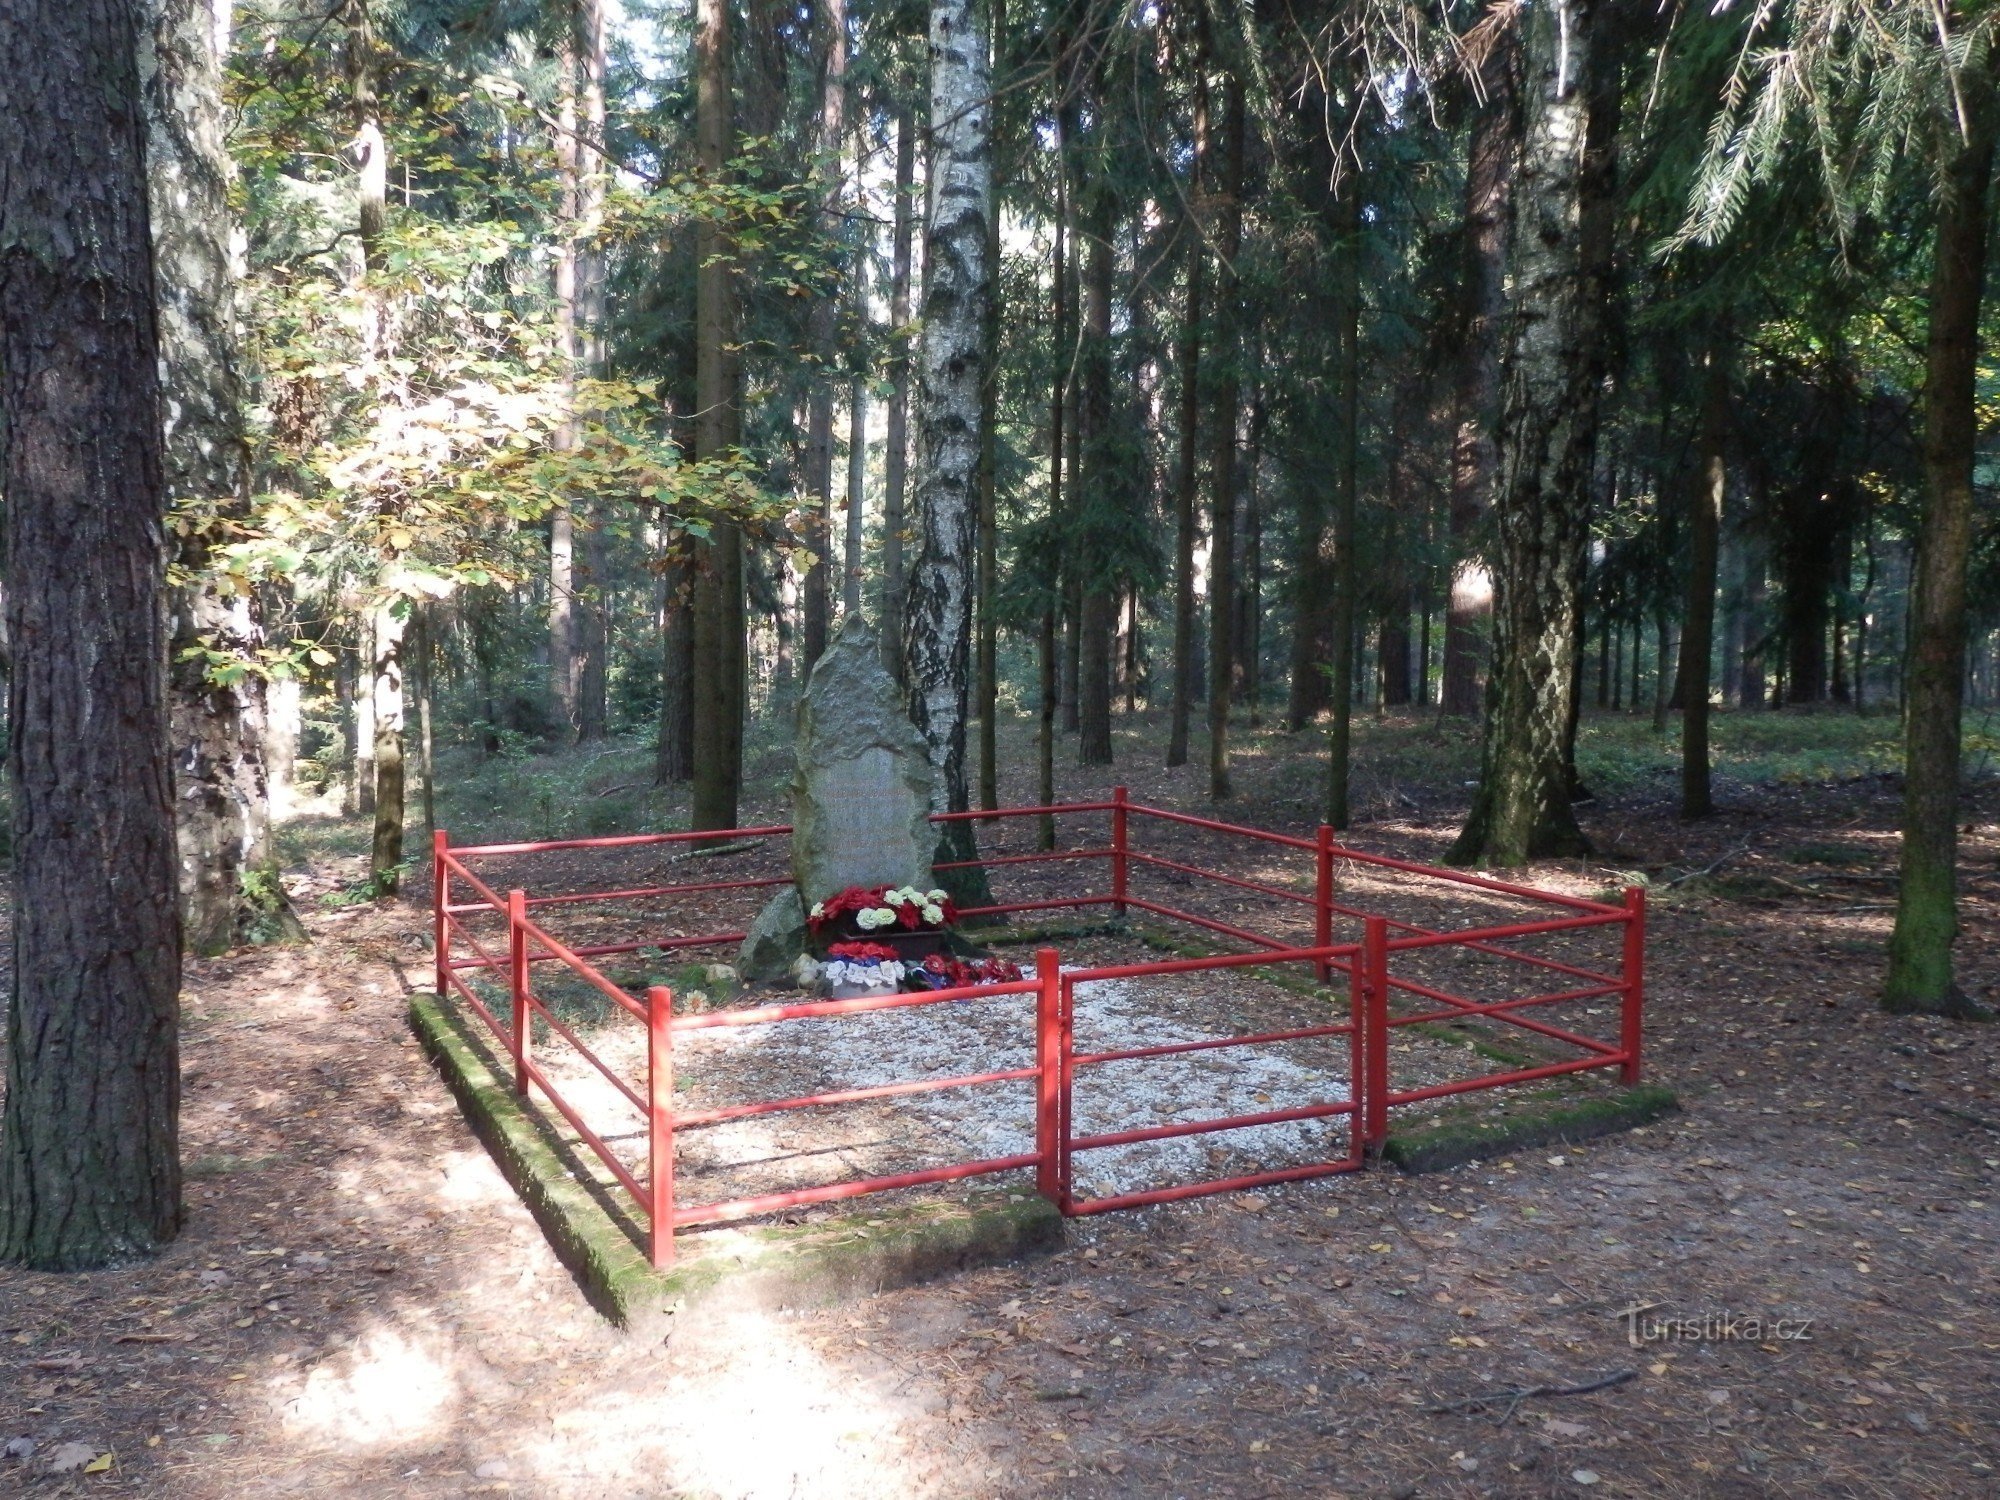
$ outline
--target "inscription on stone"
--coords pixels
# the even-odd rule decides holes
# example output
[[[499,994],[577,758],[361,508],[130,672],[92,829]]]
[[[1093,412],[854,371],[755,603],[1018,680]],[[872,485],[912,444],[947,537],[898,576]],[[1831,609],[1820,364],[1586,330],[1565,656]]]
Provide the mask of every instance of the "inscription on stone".
[[[822,866],[813,873],[836,891],[847,887],[899,883],[920,877],[913,869],[910,835],[913,814],[927,813],[928,808],[917,802],[896,754],[883,747],[871,747],[857,756],[820,766],[812,785],[809,838],[822,852]],[[830,892],[816,892],[815,900]]]

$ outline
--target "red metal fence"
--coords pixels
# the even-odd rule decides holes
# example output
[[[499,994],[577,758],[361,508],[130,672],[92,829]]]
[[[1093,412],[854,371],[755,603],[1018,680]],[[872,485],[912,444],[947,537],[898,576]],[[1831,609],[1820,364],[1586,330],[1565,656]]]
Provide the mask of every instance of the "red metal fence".
[[[1247,945],[1244,952],[1065,970],[1054,946],[1037,951],[1034,977],[1007,984],[675,1014],[670,989],[653,984],[640,997],[611,980],[593,960],[643,951],[732,948],[744,931],[658,932],[631,941],[565,943],[532,914],[592,904],[628,907],[765,891],[791,884],[783,874],[531,895],[521,886],[500,893],[472,865],[496,860],[665,846],[782,849],[788,826],[454,847],[442,830],[434,839],[435,981],[439,996],[461,998],[511,1059],[516,1091],[546,1097],[633,1200],[646,1224],[654,1265],[672,1262],[675,1229],[751,1217],[864,1194],[1033,1168],[1037,1189],[1070,1215],[1096,1213],[1355,1170],[1387,1137],[1390,1110],[1435,1098],[1613,1067],[1628,1084],[1639,1077],[1645,901],[1636,887],[1616,905],[1347,849],[1323,825],[1310,840],[1133,803],[1121,786],[1108,801],[939,815],[934,821],[1086,818],[1107,823],[1105,841],[1066,849],[997,850],[971,863],[994,872],[1066,872],[1106,864],[1109,888],[1032,893],[965,909],[968,917],[1107,907],[1117,918],[1137,910]],[[1034,1150],[694,1205],[676,1202],[676,1134],[736,1120],[934,1092],[1033,1082]],[[1036,999],[1033,1065],[696,1109],[674,1106],[675,1038],[713,1029],[770,1025],[1031,995]],[[1337,1037],[1347,1038],[1346,1096],[1253,1113],[1078,1134],[1072,1115],[1077,1079],[1113,1063]],[[1322,1023],[1291,1029],[1091,1052],[1074,1049],[1077,988],[1111,980],[1286,965],[1305,966],[1322,986],[1346,975],[1346,1000]],[[1346,1117],[1347,1151],[1330,1159],[1094,1197],[1078,1197],[1071,1168],[1078,1153],[1280,1123]],[[1391,1049],[1399,1030],[1480,1020],[1503,1024],[1578,1055],[1414,1087],[1394,1088]],[[1527,902],[1562,915],[1442,930],[1343,902],[1335,877],[1339,866],[1487,902]],[[628,1167],[535,1058],[535,1019],[591,1065],[638,1117],[647,1138],[646,1176]],[[536,991],[538,965],[558,965],[646,1028],[645,1076],[637,1086],[601,1057]],[[1223,840],[1302,867],[1293,877],[1230,874],[1195,863],[1180,846],[1137,846],[1134,824],[1186,839]],[[1423,966],[1441,956],[1559,980],[1561,989],[1483,999],[1449,990]],[[1252,895],[1268,905],[1267,931],[1133,891],[1134,875],[1177,889]],[[1521,940],[1620,928],[1620,960],[1615,973],[1516,947]],[[1616,1001],[1617,1039],[1595,1037],[1528,1012],[1600,999]],[[490,1005],[471,981],[505,975],[507,1006]],[[1358,929],[1353,939],[1335,940],[1341,923]]]

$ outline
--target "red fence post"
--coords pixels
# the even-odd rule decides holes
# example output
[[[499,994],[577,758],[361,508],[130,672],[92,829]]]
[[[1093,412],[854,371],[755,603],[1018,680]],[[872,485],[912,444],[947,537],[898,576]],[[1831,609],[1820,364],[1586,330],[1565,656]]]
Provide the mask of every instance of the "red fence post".
[[[508,892],[507,907],[510,947],[510,978],[513,1055],[515,1066],[515,1087],[517,1094],[525,1096],[529,1090],[528,1064],[531,1052],[531,1015],[528,1000],[528,956],[524,891],[515,889]]]
[[[1358,957],[1363,979],[1363,1018],[1362,1033],[1364,1058],[1361,1105],[1364,1116],[1363,1139],[1370,1151],[1379,1151],[1387,1137],[1388,1045],[1387,921],[1381,917],[1372,916],[1365,919],[1362,952]]]
[[[447,832],[441,828],[433,831],[434,987],[440,1002],[447,998],[450,972],[450,947],[447,910],[450,900],[450,879],[446,859],[449,845]]]
[[[648,1081],[650,1262],[654,1269],[664,1269],[674,1261],[674,1152],[672,991],[662,985],[648,989]]]
[[[1066,1216],[1073,1212],[1072,1151],[1073,1128],[1072,1107],[1073,1074],[1074,981],[1067,976],[1060,976],[1058,988],[1059,1027],[1058,1032],[1058,1174],[1059,1207]]]
[[[1043,947],[1036,952],[1037,1006],[1037,1051],[1036,1108],[1037,1189],[1045,1199],[1060,1207],[1062,1199],[1060,1161],[1062,1138],[1060,1107],[1062,1036],[1060,963],[1056,949]]]
[[[1316,893],[1314,946],[1323,948],[1331,945],[1334,858],[1333,829],[1329,824],[1321,824],[1318,829],[1316,847]],[[1322,956],[1315,964],[1318,981],[1322,984],[1330,983],[1332,971],[1330,961]]]
[[[1637,1084],[1641,1073],[1641,1045],[1644,990],[1644,956],[1646,907],[1644,887],[1627,887],[1624,900],[1628,914],[1624,927],[1623,958],[1621,977],[1624,981],[1621,1020],[1621,1044],[1624,1057],[1621,1073],[1623,1083]]]
[[[1121,918],[1126,915],[1126,899],[1128,887],[1128,796],[1126,786],[1120,785],[1113,788],[1112,829],[1112,884],[1113,908],[1115,915]]]

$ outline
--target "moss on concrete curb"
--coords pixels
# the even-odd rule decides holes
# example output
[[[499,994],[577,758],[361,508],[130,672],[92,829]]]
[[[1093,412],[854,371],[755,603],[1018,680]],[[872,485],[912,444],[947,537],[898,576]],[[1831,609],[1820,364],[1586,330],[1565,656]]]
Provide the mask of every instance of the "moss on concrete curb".
[[[1660,1085],[1641,1085],[1604,1097],[1573,1102],[1511,1105],[1501,1118],[1474,1121],[1446,1119],[1391,1133],[1382,1150],[1382,1159],[1411,1174],[1442,1170],[1475,1160],[1549,1144],[1581,1142],[1648,1123],[1679,1108],[1674,1092]]]
[[[472,1126],[593,1305],[618,1327],[645,1326],[695,1305],[813,1306],[903,1286],[966,1267],[1053,1249],[1063,1242],[1063,1221],[1054,1206],[1032,1192],[986,1191],[965,1202],[928,1202],[869,1210],[799,1225],[734,1227],[681,1235],[677,1265],[661,1273],[650,1267],[639,1222],[605,1185],[596,1163],[582,1161],[537,1113],[521,1106],[502,1062],[454,1010],[422,992],[409,1002],[412,1028]]]

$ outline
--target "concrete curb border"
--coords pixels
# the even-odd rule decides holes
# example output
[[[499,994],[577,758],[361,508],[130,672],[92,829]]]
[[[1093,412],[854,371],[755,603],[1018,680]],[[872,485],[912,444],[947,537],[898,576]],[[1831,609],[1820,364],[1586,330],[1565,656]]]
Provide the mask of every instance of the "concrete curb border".
[[[412,1030],[478,1136],[595,1308],[617,1327],[636,1330],[697,1306],[820,1306],[916,1283],[962,1269],[1055,1250],[1065,1242],[1064,1221],[1054,1206],[1033,1192],[983,1191],[968,1201],[882,1206],[806,1224],[721,1229],[683,1237],[681,1260],[667,1272],[654,1272],[642,1250],[640,1228],[580,1158],[534,1113],[522,1106],[495,1054],[453,1009],[421,991],[408,1004]]]
[[[1476,1121],[1441,1120],[1390,1133],[1383,1147],[1382,1159],[1409,1175],[1432,1172],[1545,1145],[1580,1143],[1645,1125],[1681,1108],[1674,1093],[1662,1085],[1641,1084],[1601,1098],[1513,1106],[1501,1118]]]

